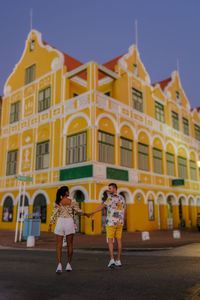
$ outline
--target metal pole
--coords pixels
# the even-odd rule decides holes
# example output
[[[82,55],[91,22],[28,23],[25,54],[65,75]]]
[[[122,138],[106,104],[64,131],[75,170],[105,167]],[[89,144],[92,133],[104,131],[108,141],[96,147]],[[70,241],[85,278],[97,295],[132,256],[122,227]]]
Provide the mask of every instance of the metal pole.
[[[20,180],[19,185],[19,200],[17,212],[16,228],[15,233],[15,237],[14,242],[16,243],[17,242],[18,232],[18,227],[19,219],[20,205],[21,191],[22,186],[22,182]]]
[[[20,226],[19,242],[20,240],[21,242],[22,232],[22,227],[24,219],[24,207],[25,193],[25,189],[26,183],[24,180],[23,198],[22,201],[22,209],[21,218],[20,223],[21,221]]]

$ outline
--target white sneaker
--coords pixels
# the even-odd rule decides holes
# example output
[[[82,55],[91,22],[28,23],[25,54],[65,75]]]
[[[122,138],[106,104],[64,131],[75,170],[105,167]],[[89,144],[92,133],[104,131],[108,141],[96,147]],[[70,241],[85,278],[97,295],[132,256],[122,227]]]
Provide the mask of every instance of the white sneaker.
[[[112,268],[115,264],[115,263],[114,259],[111,259],[108,265],[108,268]]]
[[[56,274],[61,274],[62,272],[62,267],[61,263],[59,263],[56,270]]]
[[[116,260],[115,262],[115,266],[120,267],[122,267],[122,265],[120,260]]]
[[[70,271],[72,271],[72,268],[70,264],[68,263],[67,262],[66,269],[65,270],[69,272]]]

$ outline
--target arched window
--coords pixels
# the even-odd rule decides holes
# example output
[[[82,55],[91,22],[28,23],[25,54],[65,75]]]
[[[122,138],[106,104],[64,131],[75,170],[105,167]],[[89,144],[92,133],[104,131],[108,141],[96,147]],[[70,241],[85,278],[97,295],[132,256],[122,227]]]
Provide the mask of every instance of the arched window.
[[[29,212],[29,203],[28,198],[25,194],[24,201],[24,214],[23,218],[24,220],[27,216]],[[19,221],[22,220],[22,207],[23,199],[23,195],[21,195],[20,198],[20,206],[19,217]],[[17,212],[18,210],[18,203],[17,205]]]
[[[13,220],[13,201],[11,197],[10,196],[6,197],[6,198],[4,202],[3,208],[2,219],[3,222],[12,222]]]
[[[33,205],[33,213],[37,213],[40,217],[41,219],[41,223],[46,223],[47,208],[46,199],[44,195],[43,194],[39,194],[35,197]]]

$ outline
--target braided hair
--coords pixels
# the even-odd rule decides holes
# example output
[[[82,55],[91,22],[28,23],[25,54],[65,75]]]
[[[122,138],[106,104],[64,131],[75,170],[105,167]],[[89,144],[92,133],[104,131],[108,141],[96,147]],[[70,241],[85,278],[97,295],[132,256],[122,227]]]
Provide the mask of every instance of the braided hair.
[[[62,199],[66,194],[66,192],[69,192],[69,190],[68,186],[63,186],[61,187],[57,190],[55,203],[59,205],[59,204]]]

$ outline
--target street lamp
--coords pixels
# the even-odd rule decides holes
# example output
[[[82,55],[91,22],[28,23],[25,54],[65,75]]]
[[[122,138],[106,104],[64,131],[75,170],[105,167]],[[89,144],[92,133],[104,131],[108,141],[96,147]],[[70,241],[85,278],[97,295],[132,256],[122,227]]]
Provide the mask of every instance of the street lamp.
[[[200,169],[200,161],[197,161],[197,165]]]

